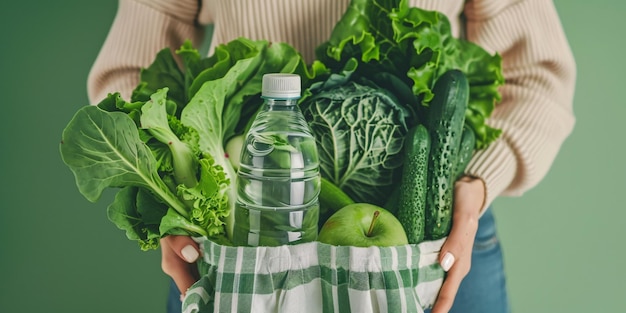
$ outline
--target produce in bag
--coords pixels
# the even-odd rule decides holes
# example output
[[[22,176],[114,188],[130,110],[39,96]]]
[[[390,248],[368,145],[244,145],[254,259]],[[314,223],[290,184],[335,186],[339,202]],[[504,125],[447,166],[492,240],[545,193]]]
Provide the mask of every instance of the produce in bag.
[[[462,171],[474,150],[484,148],[497,138],[500,132],[485,123],[499,98],[497,87],[503,83],[499,54],[491,55],[475,44],[454,38],[444,14],[409,7],[406,1],[379,1],[353,0],[327,42],[318,48],[316,61],[307,65],[293,48],[286,44],[240,38],[217,47],[213,56],[203,59],[188,41],[176,52],[182,59],[183,69],[178,68],[169,48],[160,52],[152,65],[141,72],[141,82],[128,101],[114,92],[96,106],[81,107],[66,127],[60,147],[63,160],[74,173],[79,191],[90,201],[97,201],[106,188],[119,189],[108,209],[108,217],[144,250],[157,248],[160,237],[172,234],[196,236],[202,243],[204,258],[199,264],[203,276],[184,300],[188,312],[215,304],[215,310],[229,301],[247,301],[251,288],[260,294],[278,293],[276,299],[283,299],[302,284],[324,284],[340,277],[358,282],[360,277],[381,278],[370,282],[374,288],[317,287],[325,304],[343,312],[349,309],[356,311],[387,311],[377,297],[385,292],[387,304],[420,310],[433,302],[444,275],[435,257],[444,240],[416,237],[410,245],[365,248],[332,246],[317,242],[303,245],[253,248],[231,247],[234,166],[224,148],[231,139],[241,138],[260,105],[261,76],[271,72],[298,73],[303,79],[304,96],[300,104],[308,116],[321,152],[322,181],[335,188],[331,195],[342,198],[341,202],[327,202],[325,219],[351,202],[379,205],[397,214],[397,203],[390,207],[396,187],[410,171],[407,167],[407,134],[418,127],[426,127],[430,135],[429,112],[436,95],[435,83],[447,72],[459,70],[467,80],[468,100],[461,129],[470,135],[459,140],[459,157],[454,166],[454,180]],[[263,286],[290,282],[283,276],[259,277],[220,267],[227,255],[239,260],[253,260],[257,269],[271,271],[287,261],[298,270],[288,278],[301,277],[304,281],[280,286],[266,293]],[[401,282],[412,282],[393,295],[386,293],[396,290],[389,279],[377,274],[382,271],[391,276],[401,272],[397,264],[408,265],[417,275]],[[376,258],[360,265],[353,261],[334,268],[339,260],[358,260],[364,251]],[[242,279],[244,289],[232,289],[233,278]],[[322,273],[321,277],[306,276],[312,271]],[[327,264],[335,270],[327,271],[320,264]],[[395,216],[407,225],[412,225],[399,215]],[[407,183],[421,179],[408,176]],[[424,206],[425,217],[431,208]],[[315,260],[298,257],[305,254]],[[224,258],[214,262],[217,255]]]

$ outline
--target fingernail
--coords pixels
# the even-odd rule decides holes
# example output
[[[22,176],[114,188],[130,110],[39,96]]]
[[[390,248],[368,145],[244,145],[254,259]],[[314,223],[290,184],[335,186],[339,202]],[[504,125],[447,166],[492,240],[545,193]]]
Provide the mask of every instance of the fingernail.
[[[192,246],[190,245],[186,245],[181,251],[181,253],[184,258],[187,262],[192,263],[196,261],[198,259],[199,255],[198,251]]]
[[[451,268],[455,261],[455,258],[453,254],[449,252],[447,252],[444,256],[441,262],[441,266],[446,273],[450,268]]]

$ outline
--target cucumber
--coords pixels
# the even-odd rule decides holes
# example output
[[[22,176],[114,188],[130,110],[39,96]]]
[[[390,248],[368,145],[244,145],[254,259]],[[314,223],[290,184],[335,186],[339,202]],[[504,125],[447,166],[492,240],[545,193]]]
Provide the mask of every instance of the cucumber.
[[[474,150],[476,141],[475,135],[473,130],[469,127],[465,126],[462,134],[459,152],[458,160],[456,166],[455,181],[464,175],[464,171],[473,155]]]
[[[398,196],[396,214],[398,219],[403,226],[410,244],[416,244],[422,241],[424,237],[427,179],[428,162],[430,147],[430,136],[425,126],[420,124],[410,129],[406,136],[404,147],[404,163],[402,171],[402,177],[400,185],[398,189]]]
[[[438,78],[433,89],[434,96],[430,104],[427,117],[428,127],[431,138],[431,148],[429,157],[428,188],[426,203],[428,210],[425,221],[425,235],[428,240],[435,240],[447,236],[451,228],[454,185],[456,178],[457,166],[460,150],[460,145],[465,119],[465,112],[468,104],[469,94],[469,84],[465,74],[455,69],[447,71]]]

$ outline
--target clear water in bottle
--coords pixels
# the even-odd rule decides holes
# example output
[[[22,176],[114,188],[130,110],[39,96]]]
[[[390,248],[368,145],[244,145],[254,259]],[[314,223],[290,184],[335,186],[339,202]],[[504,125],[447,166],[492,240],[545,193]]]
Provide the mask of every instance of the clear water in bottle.
[[[255,119],[247,135],[242,150],[237,179],[237,200],[235,208],[234,230],[233,241],[235,245],[250,246],[274,246],[307,242],[316,240],[318,230],[319,206],[317,198],[320,190],[319,162],[315,140],[300,110],[296,104],[300,93],[300,81],[298,75],[270,74],[263,78],[265,105]],[[297,79],[297,92],[293,91]],[[287,85],[291,79],[291,90]]]

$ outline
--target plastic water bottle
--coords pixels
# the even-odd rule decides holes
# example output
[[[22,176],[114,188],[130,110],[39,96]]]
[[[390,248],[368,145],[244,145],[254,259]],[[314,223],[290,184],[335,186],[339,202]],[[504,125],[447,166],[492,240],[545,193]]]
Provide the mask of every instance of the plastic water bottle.
[[[263,76],[262,87],[263,107],[256,117],[248,132],[241,154],[237,180],[237,200],[235,210],[233,244],[241,246],[274,246],[309,242],[317,239],[319,212],[318,196],[320,189],[319,160],[315,140],[297,104],[301,94],[300,76],[293,74],[267,74]]]

